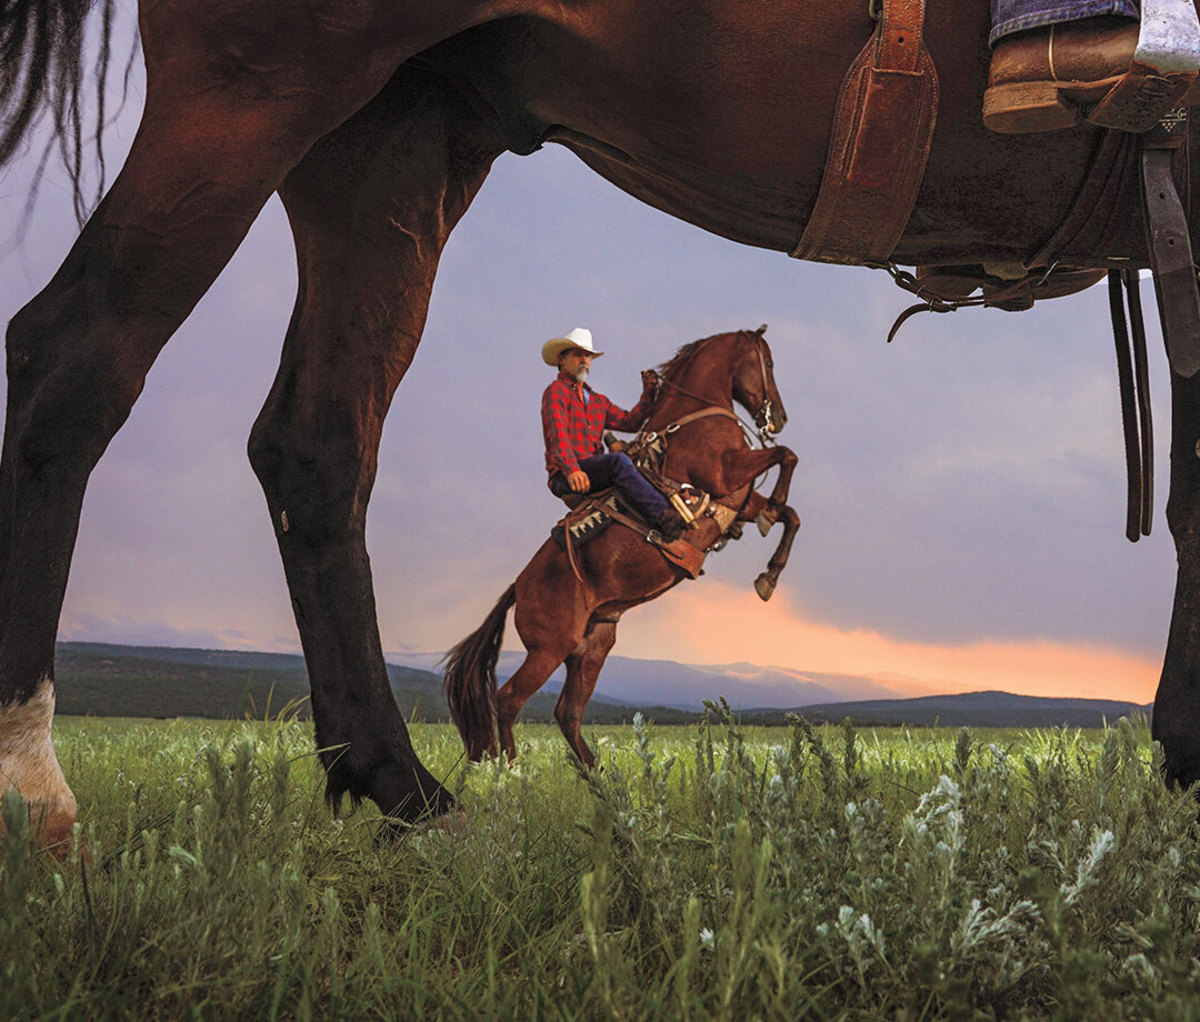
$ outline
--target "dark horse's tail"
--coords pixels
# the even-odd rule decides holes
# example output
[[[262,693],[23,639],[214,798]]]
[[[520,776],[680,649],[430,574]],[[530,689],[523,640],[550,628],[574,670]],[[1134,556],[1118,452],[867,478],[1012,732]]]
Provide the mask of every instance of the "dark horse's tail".
[[[496,667],[504,633],[507,613],[516,601],[516,586],[514,582],[505,592],[479,628],[451,649],[446,658],[443,687],[452,718],[460,732],[470,761],[478,761],[494,742],[496,734],[496,717],[495,696],[497,684]]]
[[[92,200],[84,200],[82,179],[87,146],[96,145],[98,177],[96,197],[103,191],[104,163],[99,140],[106,122],[105,91],[116,5],[114,0],[0,0],[0,167],[15,155],[43,113],[49,112],[63,160],[73,185],[77,216],[82,220]],[[89,58],[85,44],[85,22],[92,9],[100,11],[100,27],[94,50],[97,56]],[[96,98],[91,124],[85,122],[85,99],[88,95]],[[89,81],[88,63],[95,81]],[[126,83],[133,58],[126,70]]]

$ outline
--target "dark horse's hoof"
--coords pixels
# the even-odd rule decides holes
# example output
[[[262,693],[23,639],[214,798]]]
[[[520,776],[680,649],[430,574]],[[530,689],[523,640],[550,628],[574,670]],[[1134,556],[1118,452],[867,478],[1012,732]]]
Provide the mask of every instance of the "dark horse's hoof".
[[[770,599],[776,586],[776,581],[765,572],[758,576],[754,583],[754,587],[757,594],[764,602]]]
[[[412,822],[407,822],[393,818],[385,818],[376,834],[374,839],[376,846],[395,844],[411,836],[439,831],[454,835],[461,833],[467,829],[468,819],[466,811],[459,809],[434,815],[428,815]]]

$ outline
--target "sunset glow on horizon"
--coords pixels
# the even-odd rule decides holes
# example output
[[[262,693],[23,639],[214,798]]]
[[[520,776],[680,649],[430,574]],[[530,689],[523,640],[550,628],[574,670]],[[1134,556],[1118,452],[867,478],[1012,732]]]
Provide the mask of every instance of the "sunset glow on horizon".
[[[715,581],[674,592],[669,598],[632,612],[623,624],[618,654],[651,657],[663,634],[672,634],[693,653],[686,658],[690,663],[717,664],[744,660],[796,670],[866,676],[894,690],[899,697],[995,690],[1024,695],[1121,700],[1143,704],[1152,701],[1162,664],[1114,647],[1033,639],[1014,641],[976,640],[953,645],[915,642],[866,630],[846,630],[805,620],[782,592],[765,605],[755,595]]]

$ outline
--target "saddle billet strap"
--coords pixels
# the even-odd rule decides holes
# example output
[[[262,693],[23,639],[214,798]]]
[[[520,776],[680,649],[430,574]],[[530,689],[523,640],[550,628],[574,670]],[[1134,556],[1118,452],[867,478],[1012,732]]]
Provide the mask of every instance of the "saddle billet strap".
[[[1186,130],[1144,136],[1141,156],[1144,200],[1152,268],[1165,345],[1172,372],[1189,379],[1200,369],[1200,295],[1188,229],[1188,223],[1172,172],[1173,158],[1186,141]]]
[[[839,90],[826,162],[815,207],[792,254],[796,258],[845,264],[886,263],[906,228],[926,169],[938,105],[938,80],[934,65],[923,40],[925,0],[884,0],[874,34],[852,64]]]

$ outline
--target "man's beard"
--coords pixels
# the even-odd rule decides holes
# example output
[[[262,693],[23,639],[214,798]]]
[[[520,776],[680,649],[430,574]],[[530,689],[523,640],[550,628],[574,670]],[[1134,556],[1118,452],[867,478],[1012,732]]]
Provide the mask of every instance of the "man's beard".
[[[589,376],[589,367],[585,366],[580,366],[572,376],[577,383],[582,384],[586,382]]]

